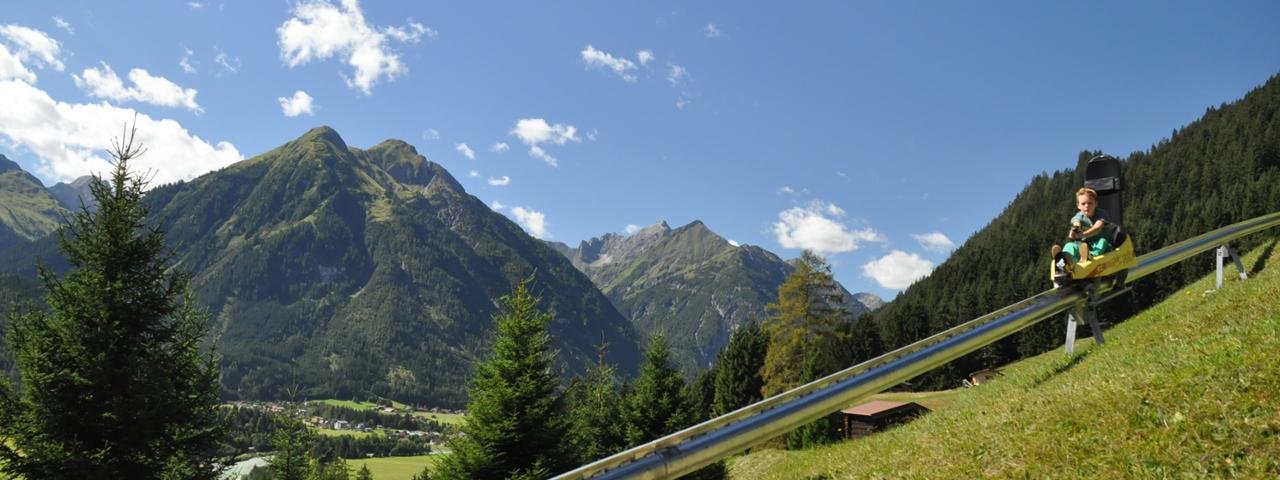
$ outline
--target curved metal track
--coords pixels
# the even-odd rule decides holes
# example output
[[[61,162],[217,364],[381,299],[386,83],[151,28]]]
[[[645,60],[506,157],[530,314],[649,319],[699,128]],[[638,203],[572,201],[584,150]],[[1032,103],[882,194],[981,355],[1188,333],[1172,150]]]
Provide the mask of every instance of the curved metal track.
[[[1078,285],[1044,292],[857,365],[743,408],[558,475],[556,479],[611,479],[634,478],[647,479],[670,478],[689,473],[723,458],[775,437],[944,364],[1061,312],[1086,299],[1086,294]],[[1191,257],[1248,235],[1280,224],[1280,211],[1221,228],[1140,256],[1137,265],[1129,270],[1125,282],[1129,283]],[[1090,294],[1097,296],[1117,285],[1105,285]]]

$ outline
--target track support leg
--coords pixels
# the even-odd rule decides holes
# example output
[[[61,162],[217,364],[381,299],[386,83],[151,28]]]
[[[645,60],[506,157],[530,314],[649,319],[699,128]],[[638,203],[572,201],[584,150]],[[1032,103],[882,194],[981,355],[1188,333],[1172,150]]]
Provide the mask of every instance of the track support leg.
[[[1227,257],[1231,258],[1237,269],[1240,280],[1247,280],[1248,276],[1241,261],[1237,250],[1232,246],[1228,244],[1219,247],[1216,251],[1216,289],[1221,289],[1223,284],[1224,276],[1224,262]]]
[[[1078,325],[1086,322],[1090,325],[1096,344],[1101,345],[1105,343],[1103,333],[1093,308],[1088,307],[1086,302],[1082,301],[1075,304],[1073,308],[1068,312],[1065,348],[1066,353],[1071,356],[1074,352],[1077,329]]]

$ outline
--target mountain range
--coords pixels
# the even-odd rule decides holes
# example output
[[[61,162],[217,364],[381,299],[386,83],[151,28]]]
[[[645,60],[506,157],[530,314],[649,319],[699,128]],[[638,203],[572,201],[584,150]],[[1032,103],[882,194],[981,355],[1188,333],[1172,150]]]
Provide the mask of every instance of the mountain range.
[[[371,394],[444,406],[462,406],[473,362],[488,351],[496,299],[530,276],[543,308],[555,313],[551,329],[563,373],[580,372],[598,360],[597,345],[608,344],[605,359],[629,373],[640,361],[639,337],[628,321],[567,259],[470,194],[441,166],[428,160],[403,141],[389,140],[367,149],[349,148],[335,130],[321,126],[271,151],[189,181],[155,187],[145,197],[151,223],[164,230],[177,267],[192,273],[194,294],[210,313],[213,338],[220,352],[224,395],[234,398],[363,397]],[[0,252],[10,262],[2,268],[29,276],[37,259],[58,267],[54,237]],[[61,209],[54,197],[39,188],[46,210]],[[38,231],[21,230],[27,239],[57,227],[55,222]]]
[[[749,321],[762,321],[768,315],[766,305],[776,300],[779,286],[794,269],[793,265],[758,246],[734,244],[712,231],[700,220],[675,229],[661,221],[626,236],[612,233],[580,242],[577,248],[551,241],[553,247],[572,261],[644,335],[663,333],[668,340],[674,358],[688,375],[707,368],[726,344],[733,329]],[[844,300],[841,307],[853,317],[876,309],[883,303],[878,297],[866,293],[855,295],[840,287]]]

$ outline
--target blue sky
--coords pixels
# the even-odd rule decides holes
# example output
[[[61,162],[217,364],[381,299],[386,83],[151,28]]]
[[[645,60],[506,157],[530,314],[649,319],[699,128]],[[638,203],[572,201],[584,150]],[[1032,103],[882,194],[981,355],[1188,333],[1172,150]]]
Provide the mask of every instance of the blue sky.
[[[847,288],[890,298],[998,214],[1034,174],[1071,167],[1080,149],[1100,149],[1120,156],[1148,147],[1213,106],[1236,99],[1280,70],[1280,6],[1274,2],[883,2],[362,2],[201,2],[22,2],[6,5],[0,23],[0,151],[49,184],[83,175],[102,163],[100,149],[135,109],[152,152],[140,162],[162,180],[188,178],[268,150],[320,124],[333,126],[352,147],[367,147],[387,138],[402,138],[451,171],[469,191],[542,238],[574,244],[582,239],[666,220],[674,227],[698,219],[734,242],[759,245],[790,259],[806,246],[824,253]]]

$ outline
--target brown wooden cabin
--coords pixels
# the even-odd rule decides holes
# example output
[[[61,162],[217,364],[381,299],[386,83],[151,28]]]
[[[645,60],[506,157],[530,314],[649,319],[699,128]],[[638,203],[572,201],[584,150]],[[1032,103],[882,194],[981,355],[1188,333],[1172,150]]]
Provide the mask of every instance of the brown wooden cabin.
[[[913,402],[906,403],[880,400],[873,400],[862,404],[842,410],[844,423],[843,432],[843,438],[848,439],[868,435],[895,425],[908,422],[930,410]]]

